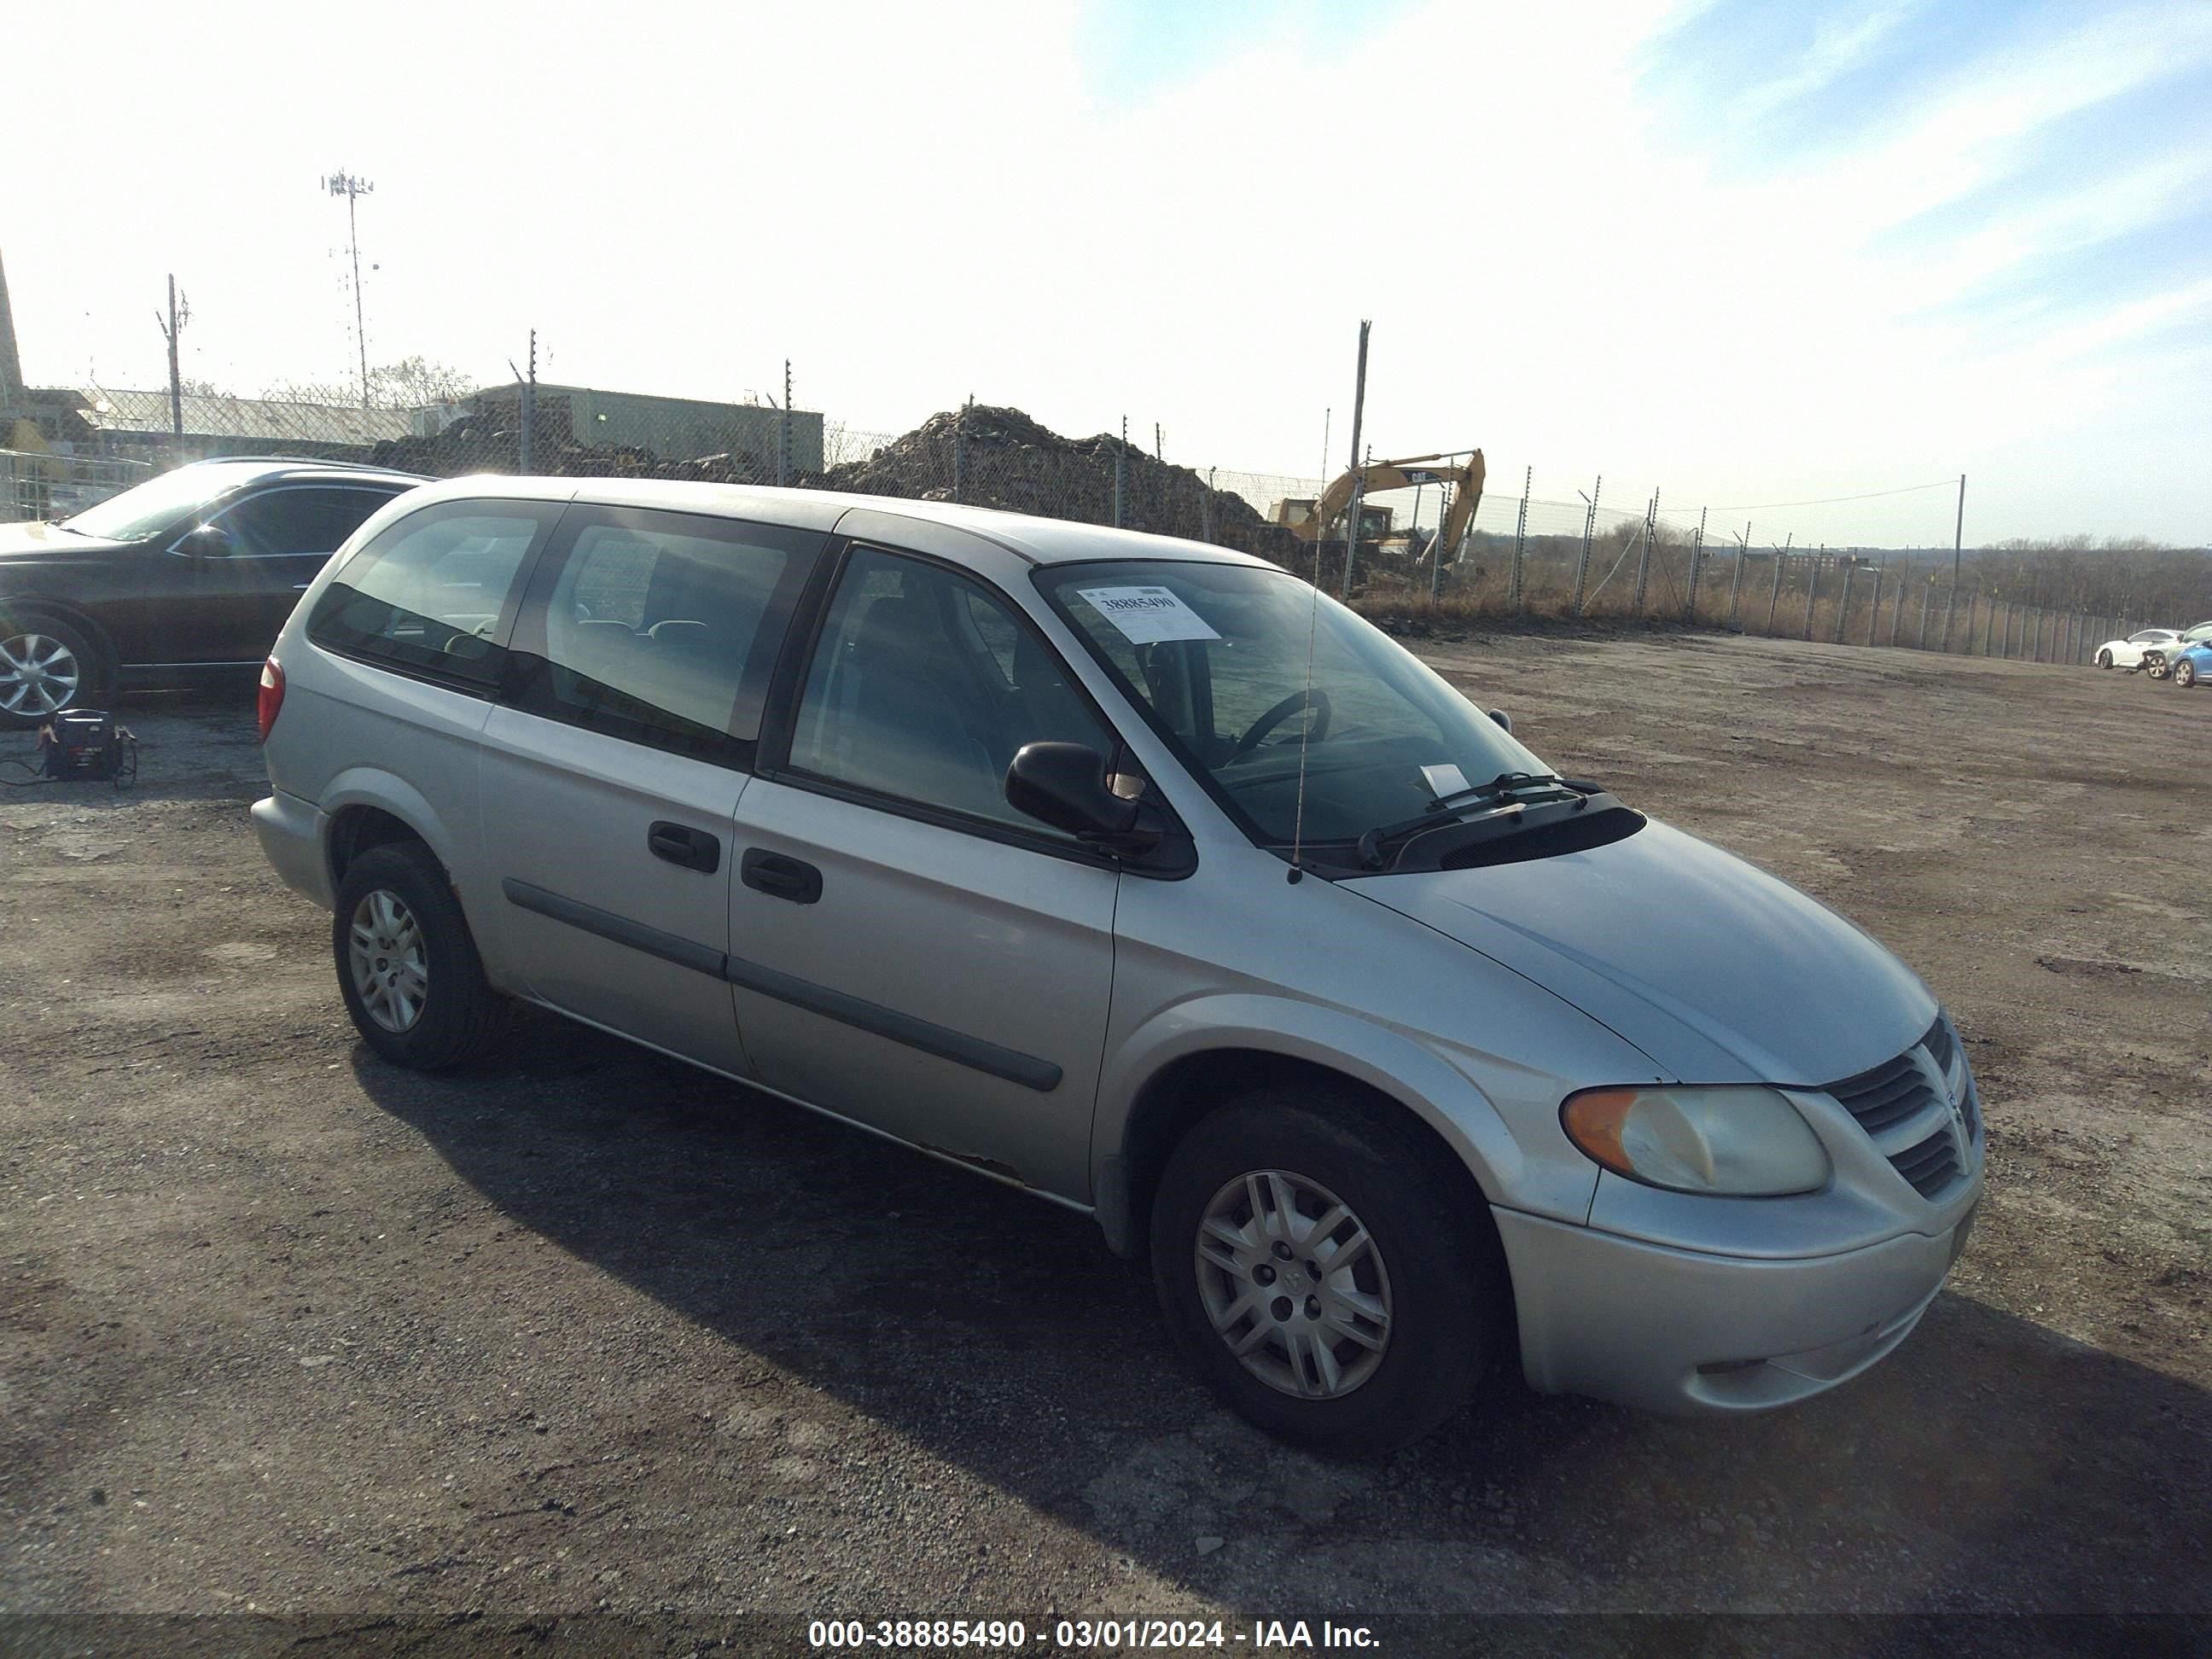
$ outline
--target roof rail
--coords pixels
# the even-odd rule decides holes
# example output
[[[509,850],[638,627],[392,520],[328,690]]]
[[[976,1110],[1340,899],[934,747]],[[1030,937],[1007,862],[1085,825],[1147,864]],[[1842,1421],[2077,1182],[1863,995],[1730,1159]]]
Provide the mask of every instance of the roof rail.
[[[373,472],[390,476],[428,477],[431,475],[411,472],[403,469],[364,461],[331,459],[310,456],[237,454],[204,457],[182,465],[188,466],[248,463]]]

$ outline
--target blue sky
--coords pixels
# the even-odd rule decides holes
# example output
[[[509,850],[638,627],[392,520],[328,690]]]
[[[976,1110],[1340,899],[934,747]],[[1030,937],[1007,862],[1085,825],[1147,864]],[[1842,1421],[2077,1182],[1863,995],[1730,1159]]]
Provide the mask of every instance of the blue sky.
[[[1357,322],[1374,319],[1366,432],[1378,455],[1482,445],[1497,480],[1534,468],[1538,498],[1570,501],[1602,472],[1607,500],[1632,506],[1659,489],[1670,511],[1859,495],[1968,473],[1968,539],[2073,532],[2212,541],[2212,3],[1753,3],[1752,0],[1389,0],[1389,3],[817,0],[806,8],[389,3],[372,30],[345,12],[210,0],[190,31],[148,0],[11,16],[10,55],[49,68],[9,88],[17,129],[71,135],[60,164],[15,167],[0,184],[0,229],[27,370],[36,380],[158,385],[163,350],[151,313],[173,268],[194,302],[186,372],[251,392],[277,380],[342,380],[355,354],[341,209],[315,183],[340,165],[377,180],[362,210],[371,357],[428,356],[496,380],[536,326],[549,378],[714,398],[775,386],[790,357],[801,401],[856,428],[896,433],[967,396],[1019,405],[1066,433],[1163,427],[1170,460],[1297,477],[1344,464]],[[1758,534],[1838,543],[1948,544],[1953,501],[1937,490],[1761,514]],[[87,86],[102,111],[172,108],[179,87],[210,88],[157,153],[143,121],[88,118]]]

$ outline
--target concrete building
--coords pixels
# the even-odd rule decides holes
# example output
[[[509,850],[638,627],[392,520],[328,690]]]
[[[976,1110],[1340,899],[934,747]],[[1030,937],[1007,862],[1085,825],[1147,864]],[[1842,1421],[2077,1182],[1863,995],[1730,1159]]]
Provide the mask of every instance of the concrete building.
[[[542,382],[536,386],[536,431],[588,448],[632,448],[647,451],[662,461],[688,460],[720,454],[744,455],[767,473],[774,472],[785,417],[781,410],[761,404],[722,403]],[[418,412],[414,430],[428,436],[471,409],[518,425],[519,386],[508,385],[482,389],[465,404]],[[794,473],[820,473],[823,465],[823,416],[817,411],[793,410],[790,416],[790,470]]]

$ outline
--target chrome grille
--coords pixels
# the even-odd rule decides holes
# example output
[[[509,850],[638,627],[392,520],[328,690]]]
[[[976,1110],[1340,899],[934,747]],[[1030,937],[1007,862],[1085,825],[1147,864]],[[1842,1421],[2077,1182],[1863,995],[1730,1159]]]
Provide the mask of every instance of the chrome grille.
[[[1887,1133],[1933,1112],[1943,1111],[1945,1121],[1899,1149],[1887,1145],[1881,1148],[1900,1176],[1924,1198],[1934,1199],[1966,1175],[1965,1160],[1976,1128],[1976,1108],[1971,1079],[1966,1078],[1948,1024],[1941,1016],[1915,1047],[1875,1066],[1826,1085],[1826,1089],[1877,1142],[1897,1139]],[[1965,1144],[1953,1133],[1947,1101],[1931,1081],[1920,1055],[1923,1048],[1940,1075],[1953,1082],[1966,1130]]]

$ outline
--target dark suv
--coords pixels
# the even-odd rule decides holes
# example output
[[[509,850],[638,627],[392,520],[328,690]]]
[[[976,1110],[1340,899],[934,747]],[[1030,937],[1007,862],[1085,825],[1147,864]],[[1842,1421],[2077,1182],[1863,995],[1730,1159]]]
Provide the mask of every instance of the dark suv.
[[[170,471],[59,522],[0,526],[0,724],[34,725],[64,708],[100,705],[118,685],[175,685],[256,671],[301,593],[356,526],[396,495],[423,481],[418,476],[350,464],[295,459],[236,459],[204,461]]]

